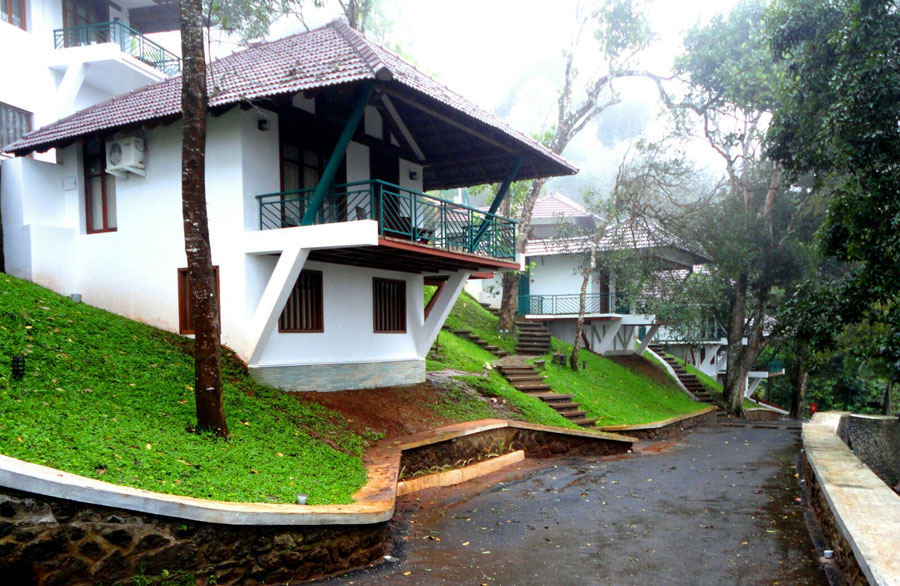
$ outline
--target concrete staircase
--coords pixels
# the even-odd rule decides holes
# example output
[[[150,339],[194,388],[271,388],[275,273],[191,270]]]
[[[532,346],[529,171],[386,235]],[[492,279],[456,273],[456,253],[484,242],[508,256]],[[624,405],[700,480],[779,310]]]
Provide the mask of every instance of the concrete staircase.
[[[455,330],[451,329],[450,332],[457,336],[471,341],[483,349],[501,358],[510,355],[507,351],[482,339],[472,332],[468,330]]]
[[[498,365],[497,369],[510,383],[515,389],[539,399],[555,410],[568,420],[583,427],[592,427],[597,419],[587,417],[585,411],[581,410],[579,405],[572,401],[571,395],[554,392],[535,368],[523,363],[519,365]]]
[[[551,336],[549,331],[541,322],[527,321],[520,318],[517,322],[517,326],[519,333],[516,349],[516,354],[536,356],[547,353],[550,349],[550,342]]]
[[[650,348],[665,361],[671,366],[680,381],[694,396],[698,401],[711,404],[715,402],[700,380],[697,376],[687,372],[683,366],[676,360],[665,352],[662,346],[656,345],[651,345]]]
[[[486,303],[480,302],[480,305],[495,316],[499,318],[500,314],[500,310],[497,308],[495,308]]]

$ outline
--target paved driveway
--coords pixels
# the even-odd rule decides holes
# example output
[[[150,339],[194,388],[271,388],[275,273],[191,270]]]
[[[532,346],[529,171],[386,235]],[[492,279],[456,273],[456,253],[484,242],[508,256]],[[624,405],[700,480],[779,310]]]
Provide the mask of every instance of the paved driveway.
[[[327,584],[468,584],[541,585],[549,584],[686,585],[828,584],[807,533],[794,474],[799,441],[797,430],[747,428],[701,428],[666,446],[657,444],[643,453],[616,460],[561,460],[548,467],[499,473],[488,482],[478,481],[459,487],[432,491],[407,500],[394,529],[396,561],[328,581]]]

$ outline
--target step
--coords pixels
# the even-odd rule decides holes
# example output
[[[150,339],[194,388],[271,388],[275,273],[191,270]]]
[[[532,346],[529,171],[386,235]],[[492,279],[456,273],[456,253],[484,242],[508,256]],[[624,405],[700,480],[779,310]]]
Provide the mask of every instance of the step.
[[[595,418],[589,418],[585,417],[582,418],[570,420],[571,422],[583,427],[591,427],[596,423],[597,419]]]
[[[584,419],[586,415],[586,411],[579,410],[577,411],[564,411],[559,414],[567,419],[571,420]]]
[[[532,374],[521,373],[523,374],[510,374],[505,376],[510,383],[526,383],[530,382],[543,383],[545,382],[544,378],[539,375],[535,374],[537,373]]]
[[[571,409],[579,409],[580,405],[577,403],[569,401],[565,402],[554,402],[552,405],[555,410],[559,411],[563,411]]]
[[[572,395],[544,391],[544,392],[527,393],[531,396],[535,397],[549,404],[557,402],[568,402],[573,398]]]
[[[549,385],[542,383],[513,383],[512,387],[521,392],[535,392],[548,391],[553,389]]]

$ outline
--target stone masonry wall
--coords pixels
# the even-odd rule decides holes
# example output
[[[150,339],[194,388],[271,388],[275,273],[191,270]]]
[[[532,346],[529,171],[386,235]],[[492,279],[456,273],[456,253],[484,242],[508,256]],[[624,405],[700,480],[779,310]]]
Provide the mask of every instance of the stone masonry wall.
[[[157,577],[166,572],[186,571],[207,581],[212,575],[218,585],[242,585],[275,584],[307,580],[365,565],[379,558],[383,553],[386,523],[348,526],[288,527],[248,527],[205,524],[135,513],[29,494],[0,488],[0,583],[18,586],[46,586],[133,585],[136,576]]]
[[[850,415],[844,417],[839,432],[841,438],[855,454],[864,463],[882,480],[891,488],[900,486],[900,420],[896,417],[881,417]]]
[[[595,438],[555,433],[546,431],[507,427],[490,430],[404,451],[401,460],[401,469],[405,477],[434,468],[446,466],[458,467],[463,463],[487,454],[493,453],[498,455],[517,450],[525,450],[527,457],[544,458],[558,455],[573,456],[599,456],[625,453],[631,447],[628,443],[605,440],[599,437]]]
[[[803,461],[803,472],[809,492],[809,502],[829,544],[829,548],[833,550],[835,562],[842,575],[841,583],[850,586],[868,586],[869,582],[861,569],[849,544],[838,526],[814,473],[805,455]]]
[[[251,376],[261,383],[287,391],[333,391],[375,388],[415,384],[425,381],[425,361],[418,360],[391,362],[284,366],[254,367],[249,369]]]
[[[708,426],[715,425],[717,421],[717,414],[714,410],[694,417],[677,421],[661,427],[655,427],[641,428],[617,431],[614,433],[619,433],[642,441],[663,439],[679,435],[688,429],[700,426]]]

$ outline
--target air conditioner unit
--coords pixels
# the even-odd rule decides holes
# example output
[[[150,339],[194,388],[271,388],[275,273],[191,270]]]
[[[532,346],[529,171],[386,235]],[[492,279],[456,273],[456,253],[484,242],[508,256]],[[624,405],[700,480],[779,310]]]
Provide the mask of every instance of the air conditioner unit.
[[[144,141],[136,137],[128,137],[106,142],[106,172],[119,177],[127,178],[129,172],[145,177],[144,154]]]

